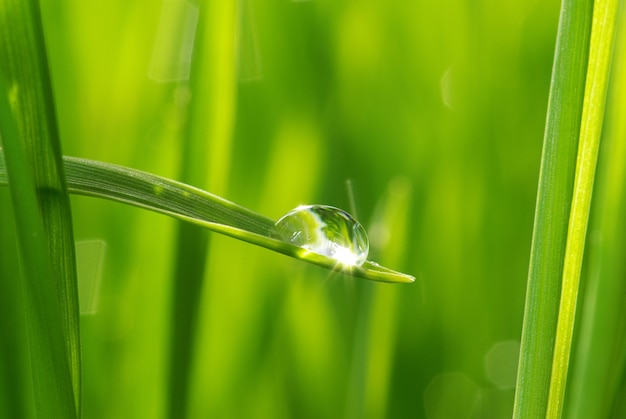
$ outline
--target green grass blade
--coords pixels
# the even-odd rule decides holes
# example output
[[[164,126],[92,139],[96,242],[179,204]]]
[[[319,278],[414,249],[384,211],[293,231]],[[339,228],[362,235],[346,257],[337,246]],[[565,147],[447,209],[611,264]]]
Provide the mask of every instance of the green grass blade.
[[[81,411],[81,377],[79,311],[72,225],[69,197],[65,188],[62,159],[50,76],[49,72],[39,3],[35,0],[24,1],[6,0],[0,10],[0,25],[5,31],[0,40],[0,58],[2,75],[8,84],[11,104],[19,131],[19,140],[24,147],[27,161],[31,167],[45,234],[41,238],[46,244],[51,257],[51,266],[56,292],[48,295],[58,299],[72,376],[72,380],[77,413]]]
[[[0,229],[0,283],[0,418],[34,418],[34,404],[32,398],[32,386],[30,366],[28,359],[28,344],[26,331],[25,304],[17,250],[15,245],[17,241],[14,225],[6,222]],[[0,191],[0,212],[5,220],[13,220],[14,216],[7,190]]]
[[[208,232],[195,225],[181,222],[178,227],[177,236],[176,259],[172,279],[171,335],[170,343],[168,390],[169,389],[168,417],[187,418],[187,402],[189,391],[189,382],[193,359],[198,319],[198,311],[200,303],[208,249]],[[184,277],[184,281],[177,280]]]
[[[563,273],[562,288],[551,378],[547,417],[557,419],[561,417],[568,373],[569,361],[581,270],[598,152],[602,128],[613,43],[615,23],[618,0],[596,0],[594,6],[591,40],[585,90],[585,94],[573,197],[572,201]]]
[[[626,344],[626,335],[623,321],[626,317],[624,298],[626,294],[626,267],[623,262],[626,249],[626,239],[623,233],[626,229],[626,224],[623,216],[626,211],[626,120],[623,116],[626,104],[626,9],[623,4],[618,18],[619,26],[611,84],[614,88],[607,107],[606,130],[602,140],[595,196],[591,223],[597,237],[589,243],[589,278],[583,295],[579,334],[575,348],[571,375],[566,396],[566,416],[575,419],[608,417],[617,398],[618,386],[624,374],[625,360],[622,352]]]
[[[370,284],[362,289],[359,307],[358,321],[352,346],[351,374],[346,409],[345,418],[384,418],[390,393],[389,384],[393,360],[393,349],[396,344],[396,332],[398,321],[398,289]],[[407,247],[407,235],[404,227],[410,214],[410,184],[400,177],[391,181],[385,194],[377,206],[376,217],[373,222],[374,226],[388,228],[392,239],[387,247],[381,250],[381,257],[399,263]]]
[[[222,198],[185,184],[136,170],[106,163],[69,157],[64,157],[66,178],[68,189],[71,193],[108,199],[150,210],[201,226],[213,231],[275,251],[328,269],[341,271],[346,274],[375,281],[395,283],[414,283],[414,277],[379,265],[371,261],[366,261],[362,266],[342,267],[333,259],[320,255],[278,239],[275,230],[273,220]],[[4,165],[0,159],[0,185],[7,184],[7,175]]]
[[[159,212],[177,214],[182,217],[193,218],[220,224],[226,224],[236,228],[262,235],[268,235],[274,224],[273,220],[217,196],[185,184],[136,170],[106,163],[75,158],[65,157],[67,180],[70,191],[77,194],[106,198]]]
[[[199,186],[207,186],[221,195],[226,183],[234,117],[235,76],[234,31],[237,2],[201,2],[200,7],[189,87],[192,93],[188,111],[189,115],[183,131],[183,148],[181,164],[181,178],[183,182]],[[169,416],[183,418],[188,416],[187,410],[190,378],[196,342],[198,314],[203,287],[209,243],[208,231],[188,223],[179,223],[177,234],[176,258],[172,281],[173,290],[172,295],[171,349],[169,361]]]
[[[569,214],[572,192],[584,91],[593,3],[589,0],[581,1],[563,0],[561,9],[550,92],[533,232],[519,364],[513,418],[538,418],[546,415],[550,380],[550,376],[558,311],[558,305]]]
[[[44,227],[31,168],[20,140],[20,134],[7,98],[7,89],[1,76],[0,79],[0,132],[5,153],[0,160],[6,159],[6,176],[12,180],[10,187],[17,229],[21,266],[25,282],[24,286],[26,299],[28,336],[34,388],[36,411],[39,417],[54,417],[73,418],[77,417],[71,371],[60,309],[54,282],[54,276],[45,237],[46,233]]]

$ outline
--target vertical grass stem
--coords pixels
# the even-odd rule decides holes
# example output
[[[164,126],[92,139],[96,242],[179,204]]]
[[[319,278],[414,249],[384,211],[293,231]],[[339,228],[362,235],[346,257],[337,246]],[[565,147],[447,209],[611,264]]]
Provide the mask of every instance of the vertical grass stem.
[[[54,287],[54,292],[45,294],[45,298],[56,299],[62,326],[61,333],[64,338],[72,379],[73,395],[76,405],[76,412],[81,412],[81,369],[78,292],[77,288],[73,232],[70,207],[65,180],[52,85],[49,69],[39,2],[35,0],[4,0],[0,7],[0,74],[7,86],[2,91],[11,109],[11,115],[17,128],[16,133],[5,139],[7,169],[10,178],[10,166],[17,167],[12,161],[15,157],[18,149],[24,152],[24,164],[19,164],[12,178],[30,176],[33,183],[32,187],[37,197],[36,202],[39,219],[45,233],[38,238],[46,245],[52,277],[37,277],[36,281],[50,281]],[[13,146],[13,158],[8,155],[13,141],[19,142],[19,147]],[[36,375],[46,375],[47,371],[35,370]],[[19,211],[15,206],[16,216],[22,216]],[[20,235],[28,233],[19,230]],[[13,205],[23,205],[15,201]],[[34,379],[35,385],[40,381]]]
[[[570,353],[576,310],[576,305],[586,237],[598,151],[600,142],[612,52],[618,0],[596,0],[594,6],[593,22],[580,137],[573,197],[570,215],[563,273],[562,287],[549,397],[547,418],[561,418],[568,371]]]
[[[592,0],[562,0],[548,104],[548,110],[542,156],[530,259],[513,418],[519,419],[545,417],[547,406],[563,264],[576,162],[576,156],[583,102],[593,4]]]

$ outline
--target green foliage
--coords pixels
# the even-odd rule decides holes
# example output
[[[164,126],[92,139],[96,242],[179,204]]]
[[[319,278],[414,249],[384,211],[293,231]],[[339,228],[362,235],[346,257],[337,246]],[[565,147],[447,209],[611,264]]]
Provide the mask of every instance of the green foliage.
[[[586,76],[593,5],[593,1],[566,1],[562,3],[553,68],[542,157],[529,270],[528,285],[523,325],[514,417],[544,417],[547,409],[560,294],[572,197]]]
[[[46,109],[37,114],[50,125],[56,107],[64,154],[75,156],[60,164],[60,149],[40,154],[56,157],[55,188],[64,196],[63,166],[70,192],[107,198],[118,203],[73,194],[71,201],[75,238],[105,240],[107,249],[97,314],[81,317],[84,417],[203,417],[396,418],[509,417],[514,409],[515,368],[523,314],[522,361],[515,412],[523,417],[542,417],[546,407],[581,112],[592,3],[564,1],[554,60],[559,7],[557,2],[445,0],[438,3],[347,0],[204,2],[178,0],[86,2],[63,0],[41,3],[53,89],[33,102]],[[592,258],[581,279],[585,326],[574,338],[573,370],[565,392],[566,415],[583,410],[590,417],[623,416],[624,336],[621,323],[624,242],[619,235],[623,211],[621,142],[624,89],[608,86],[613,105],[608,121],[614,153],[601,149],[598,205],[592,208],[590,234]],[[28,305],[52,312],[52,325],[34,341],[57,340],[49,355],[71,357],[63,319],[55,326],[54,314],[70,315],[75,308],[51,297],[59,291],[37,290],[49,297],[39,307],[16,279],[48,265],[15,264],[15,235],[24,240],[27,229],[52,226],[31,195],[13,214],[5,188],[0,188],[0,207],[5,225],[0,231],[0,315],[17,316],[15,322],[0,321],[0,416],[36,417],[23,327],[42,326],[28,317],[18,320]],[[302,259],[302,250],[273,238],[273,221],[300,204],[326,204],[350,210],[370,232],[370,258],[418,277],[414,284],[399,286],[364,281],[267,252],[268,248]],[[11,57],[46,57],[42,46],[23,36]],[[18,179],[35,195],[39,165],[27,159]],[[23,250],[50,258],[50,275],[56,275],[52,264],[73,256],[49,256],[48,242],[35,240]],[[13,195],[16,151],[5,148],[0,177],[9,175]],[[68,361],[66,377],[53,383],[71,407],[74,393]],[[1,140],[18,141],[19,134],[8,134],[6,125],[23,119],[5,112]],[[212,234],[206,247],[206,228],[266,247]],[[0,45],[17,37],[0,24]],[[186,223],[128,207],[121,202],[169,215]],[[372,264],[359,273],[393,275]],[[1,14],[20,2],[0,0]],[[20,74],[32,89],[41,78]],[[549,102],[543,157],[540,142]],[[328,269],[328,259],[310,259]],[[529,295],[523,313],[527,276]],[[10,67],[0,59],[2,75]],[[614,49],[623,51],[623,36]]]
[[[235,76],[234,71],[234,54],[227,54],[232,50],[234,39],[227,43],[218,36],[222,28],[234,24],[236,3],[228,2],[212,2],[211,7],[203,7],[198,12],[197,35],[194,44],[190,78],[190,91],[194,92],[187,110],[187,115],[180,128],[182,134],[180,172],[181,180],[205,188],[210,184],[214,193],[220,193],[227,175],[233,121]],[[184,418],[188,416],[189,392],[195,346],[198,334],[197,328],[209,246],[209,236],[205,230],[182,222],[178,227],[176,259],[172,273],[173,290],[172,295],[169,379],[168,384],[168,416]],[[224,110],[216,113],[221,103]],[[220,157],[207,160],[207,156]],[[226,45],[222,49],[220,43]]]
[[[562,414],[569,363],[581,272],[598,154],[604,116],[604,111],[611,64],[618,0],[596,1],[594,9],[589,56],[589,62],[586,76],[584,105],[581,120],[580,138],[578,150],[576,173],[573,193],[563,271],[562,287],[555,343],[547,414],[548,418],[560,418]]]
[[[132,169],[95,161],[65,157],[64,161],[67,174],[67,189],[73,193],[105,198],[151,210],[254,244],[333,270],[338,270],[346,274],[376,281],[407,283],[415,281],[413,277],[381,266],[374,262],[367,261],[360,266],[344,266],[332,258],[317,254],[282,240],[276,231],[273,220],[212,194],[181,183]],[[9,176],[4,165],[0,159],[0,185],[7,185]]]
[[[3,32],[0,38],[0,95],[2,144],[6,150],[7,175],[12,179],[11,191],[25,292],[30,356],[32,363],[36,411],[42,416],[76,417],[81,411],[81,377],[79,311],[72,223],[69,199],[65,185],[58,129],[38,0],[20,1],[6,0],[0,4],[0,24]],[[68,393],[67,384],[73,390]]]
[[[578,419],[593,417],[609,417],[624,411],[619,403],[623,389],[623,373],[626,363],[626,352],[623,322],[626,308],[623,298],[626,291],[625,270],[622,251],[626,245],[623,233],[626,227],[623,214],[626,209],[626,148],[626,120],[622,117],[626,104],[626,48],[616,48],[611,83],[613,88],[607,104],[607,125],[600,149],[599,168],[591,222],[592,227],[589,248],[588,278],[581,301],[579,337],[573,347],[573,363],[565,416]],[[622,46],[626,35],[626,7],[621,7],[617,21],[621,25],[616,44]]]
[[[46,235],[36,194],[36,183],[33,178],[32,171],[20,141],[21,136],[7,98],[8,90],[0,79],[0,126],[2,130],[2,143],[6,151],[7,175],[11,180],[11,196],[14,208],[20,263],[21,268],[12,280],[24,282],[27,333],[33,379],[35,410],[40,417],[60,415],[70,418],[77,416],[67,345],[70,339],[64,332],[57,292],[54,287],[56,278],[53,272],[50,254],[46,245]],[[14,353],[9,352],[6,357],[17,361],[17,368],[26,366]],[[9,336],[19,334],[13,328],[22,323],[18,321],[15,325],[9,324]],[[15,405],[15,412],[27,412],[29,407]],[[23,368],[18,374],[26,375],[29,371]],[[20,349],[19,344],[8,350],[13,351]],[[19,318],[24,313],[14,312],[13,315]],[[21,292],[16,291],[17,298],[21,298]]]

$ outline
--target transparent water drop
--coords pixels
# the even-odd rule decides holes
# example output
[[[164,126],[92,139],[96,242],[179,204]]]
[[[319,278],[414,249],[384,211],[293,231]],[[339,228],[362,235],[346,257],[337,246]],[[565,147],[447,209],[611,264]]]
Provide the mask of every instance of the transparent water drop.
[[[348,213],[335,207],[323,205],[300,206],[289,212],[278,220],[275,225],[281,239],[311,251],[334,259],[344,266],[360,266],[366,261],[369,250],[369,241],[365,229]]]

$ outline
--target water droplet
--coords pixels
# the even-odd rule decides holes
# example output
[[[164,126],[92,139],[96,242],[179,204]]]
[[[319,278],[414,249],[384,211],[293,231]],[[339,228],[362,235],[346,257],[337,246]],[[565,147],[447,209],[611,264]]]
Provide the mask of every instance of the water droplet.
[[[361,266],[367,259],[369,248],[369,243],[366,231],[351,215],[340,209],[331,206],[321,205],[307,205],[297,207],[279,219],[276,223],[276,228],[282,240],[311,251],[334,259],[344,266]]]

